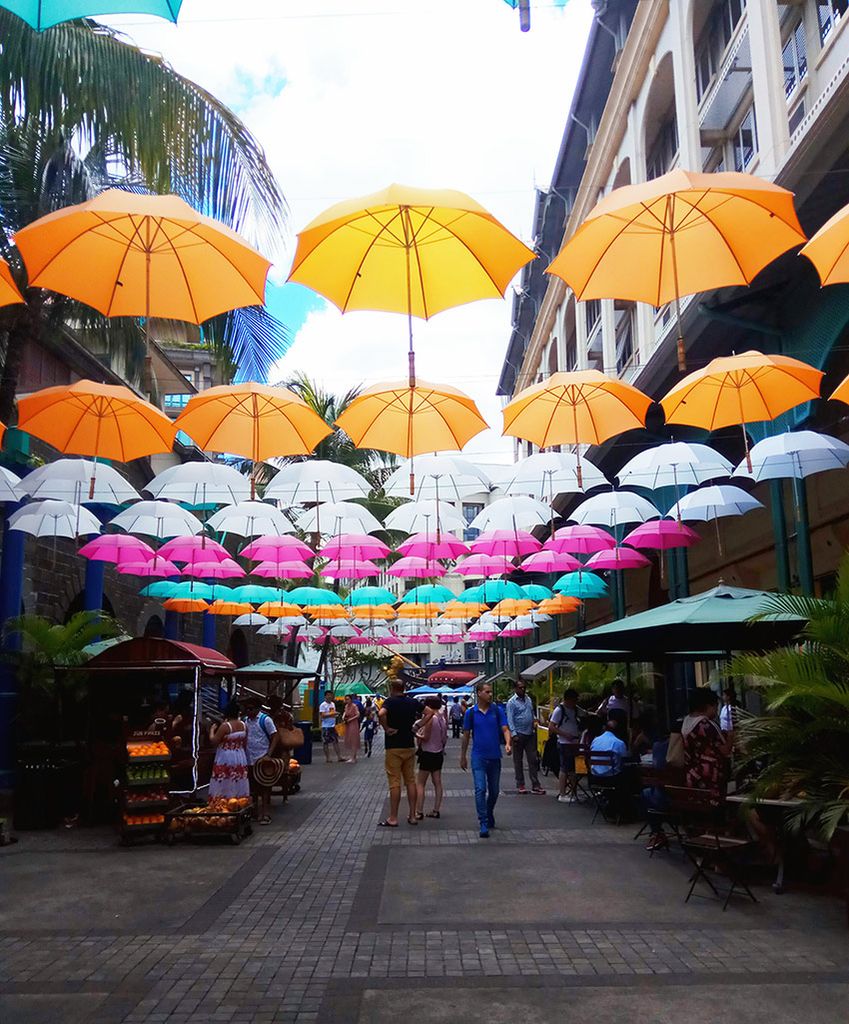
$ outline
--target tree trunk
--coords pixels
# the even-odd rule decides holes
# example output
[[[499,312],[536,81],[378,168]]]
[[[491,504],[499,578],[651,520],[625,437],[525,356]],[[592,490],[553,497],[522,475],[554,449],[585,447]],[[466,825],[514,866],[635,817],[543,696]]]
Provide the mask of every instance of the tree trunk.
[[[0,422],[8,425],[12,417],[26,343],[38,341],[41,334],[41,293],[29,288],[25,293],[27,305],[9,307],[7,315],[9,319],[5,356],[0,384]]]

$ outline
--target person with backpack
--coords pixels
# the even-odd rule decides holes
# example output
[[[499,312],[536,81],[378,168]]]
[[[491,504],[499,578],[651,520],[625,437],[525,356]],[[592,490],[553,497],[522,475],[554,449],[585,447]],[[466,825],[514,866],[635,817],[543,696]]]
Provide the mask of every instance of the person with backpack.
[[[272,766],[265,762],[272,750],[272,743],[277,738],[277,728],[271,716],[262,711],[259,698],[251,697],[244,702],[245,712],[244,724],[247,732],[246,745],[246,754],[249,771],[251,793],[254,799],[254,810],[259,824],[266,825],[271,823],[271,791],[274,781],[267,771]],[[282,766],[280,773],[281,776],[286,766]]]
[[[549,734],[553,731],[557,738],[558,750],[560,762],[558,801],[562,803],[574,803],[576,799],[577,776],[575,770],[575,759],[578,752],[581,729],[578,719],[578,693],[573,689],[564,690],[562,701],[552,712],[548,722]]]
[[[476,686],[477,703],[467,710],[464,720],[460,760],[460,768],[465,772],[468,768],[468,748],[473,736],[471,765],[474,782],[476,809],[480,827],[480,839],[489,838],[490,831],[495,828],[494,811],[500,788],[501,762],[501,747],[503,742],[506,754],[512,755],[512,740],[505,713],[493,700],[492,685],[483,681]]]

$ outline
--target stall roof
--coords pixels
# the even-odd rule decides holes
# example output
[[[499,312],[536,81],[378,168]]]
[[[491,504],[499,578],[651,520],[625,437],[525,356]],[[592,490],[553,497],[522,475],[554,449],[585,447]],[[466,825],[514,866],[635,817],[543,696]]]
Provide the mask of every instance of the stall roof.
[[[288,665],[270,659],[236,669],[235,674],[240,677],[251,676],[256,677],[277,676],[275,677],[302,678],[317,676],[316,670],[306,669]]]
[[[534,662],[525,669],[520,672],[520,678],[525,679],[534,680],[544,675],[553,669],[559,666],[559,659],[555,660],[547,659],[541,659]]]
[[[86,672],[124,670],[148,670],[152,668],[163,670],[179,670],[199,668],[206,674],[230,674],[237,668],[229,659],[214,650],[196,645],[162,638],[143,637],[130,639],[112,646],[87,662],[84,667]]]

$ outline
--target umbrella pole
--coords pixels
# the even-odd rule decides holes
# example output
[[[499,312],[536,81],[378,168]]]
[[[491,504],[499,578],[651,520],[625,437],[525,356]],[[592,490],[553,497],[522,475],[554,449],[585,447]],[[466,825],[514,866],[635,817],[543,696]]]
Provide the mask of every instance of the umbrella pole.
[[[440,544],[440,527],[439,504],[439,475],[435,476],[436,513],[436,543]]]
[[[93,459],[92,474],[89,487],[89,501],[94,499],[96,481],[97,451],[98,451],[102,417],[98,415],[97,420]]]
[[[719,517],[715,515],[714,519],[716,535],[718,550],[719,557],[723,557],[723,549],[720,530],[719,521]]]
[[[412,498],[415,493],[415,482],[413,440],[413,421],[414,391],[416,384],[415,357],[413,335],[411,284],[411,264],[412,226],[409,219],[409,212],[405,210],[406,216],[402,215],[402,223],[404,227],[406,260],[406,268],[408,335],[409,339],[408,356],[409,384],[409,402],[407,432],[407,449],[410,465],[409,493]]]
[[[677,356],[679,372],[683,373],[687,370],[685,344],[681,324],[680,291],[678,279],[677,256],[675,242],[674,213],[674,201],[672,196],[667,196],[667,202],[668,228],[675,295],[674,301],[677,332]]]
[[[574,400],[572,404],[573,422],[573,427],[575,439],[576,455],[577,464],[576,467],[576,477],[578,489],[582,492],[583,486],[581,463],[580,445],[578,441],[577,410]]]

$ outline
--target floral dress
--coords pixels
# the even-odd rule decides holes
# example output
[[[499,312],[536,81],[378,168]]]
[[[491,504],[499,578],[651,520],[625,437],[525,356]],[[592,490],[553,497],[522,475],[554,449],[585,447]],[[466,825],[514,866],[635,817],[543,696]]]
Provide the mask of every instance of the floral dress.
[[[244,727],[235,732],[228,721],[229,735],[217,746],[209,788],[209,798],[231,798],[246,797],[250,795],[246,750],[246,741],[247,733]]]
[[[702,717],[683,738],[683,742],[686,772],[686,783],[688,787],[710,791],[717,801],[724,795],[728,773],[728,758],[720,749],[724,744],[724,738],[717,724],[709,718]]]

